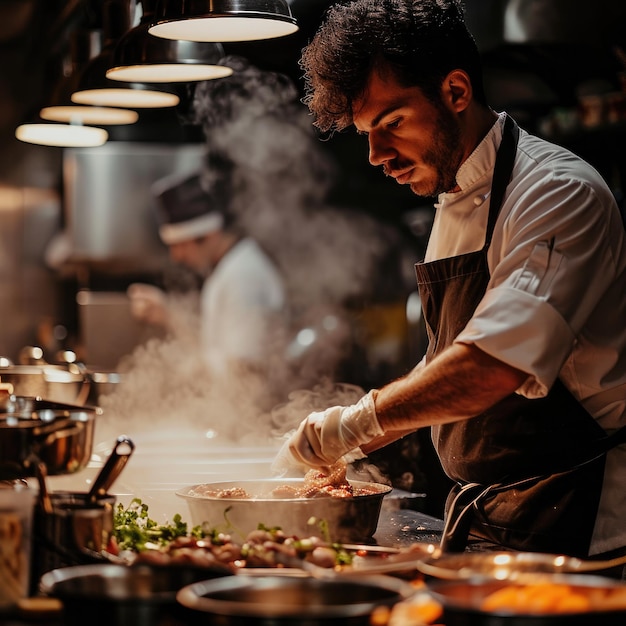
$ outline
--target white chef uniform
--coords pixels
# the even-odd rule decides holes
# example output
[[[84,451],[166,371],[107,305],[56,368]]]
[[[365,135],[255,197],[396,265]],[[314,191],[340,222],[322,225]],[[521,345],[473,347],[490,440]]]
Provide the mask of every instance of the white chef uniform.
[[[599,174],[569,151],[521,131],[511,186],[515,192],[505,197],[487,256],[491,278],[484,297],[467,326],[455,341],[474,345],[502,361],[528,373],[530,377],[518,392],[529,398],[542,397],[558,377],[608,433],[626,424],[626,235],[613,195]],[[483,248],[493,168],[505,117],[502,113],[493,128],[461,167],[456,177],[462,191],[440,195],[425,262],[455,256]],[[622,445],[608,452],[603,491],[590,554],[600,553],[626,545],[626,446]]]

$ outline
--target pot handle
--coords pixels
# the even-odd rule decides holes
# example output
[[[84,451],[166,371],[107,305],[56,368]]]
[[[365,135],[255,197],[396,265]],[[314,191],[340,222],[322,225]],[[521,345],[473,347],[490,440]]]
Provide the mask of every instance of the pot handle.
[[[76,400],[77,404],[81,405],[85,405],[89,397],[91,386],[91,382],[89,377],[85,374],[83,374],[83,378],[82,385]]]
[[[109,489],[122,471],[134,450],[135,446],[131,439],[123,435],[117,438],[115,446],[111,454],[95,479],[88,494],[88,501],[95,502],[98,498],[106,495]]]

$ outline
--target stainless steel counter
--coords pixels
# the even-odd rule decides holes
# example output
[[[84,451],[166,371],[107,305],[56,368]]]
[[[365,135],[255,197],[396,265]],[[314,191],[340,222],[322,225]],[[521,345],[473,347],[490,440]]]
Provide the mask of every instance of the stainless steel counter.
[[[377,529],[374,538],[379,545],[406,547],[414,543],[439,543],[443,529],[443,521],[425,514],[409,509],[397,509],[383,505]]]

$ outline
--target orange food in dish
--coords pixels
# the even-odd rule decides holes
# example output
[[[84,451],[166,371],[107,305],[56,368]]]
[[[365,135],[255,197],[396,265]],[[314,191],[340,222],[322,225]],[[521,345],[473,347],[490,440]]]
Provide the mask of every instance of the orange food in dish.
[[[488,595],[481,603],[480,609],[487,612],[504,611],[525,614],[583,613],[591,611],[626,610],[626,586],[604,589],[589,587],[578,587],[569,584],[549,582],[542,582],[534,584],[506,586]]]

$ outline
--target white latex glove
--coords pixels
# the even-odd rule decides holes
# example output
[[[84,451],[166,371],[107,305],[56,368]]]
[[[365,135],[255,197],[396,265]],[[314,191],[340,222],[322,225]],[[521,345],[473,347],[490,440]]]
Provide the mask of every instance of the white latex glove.
[[[169,314],[168,310],[167,297],[164,291],[152,285],[140,283],[132,283],[127,290],[127,294],[130,300],[131,313],[136,319],[149,324],[157,326],[166,327],[169,323]]]
[[[282,447],[272,465],[273,473],[283,474],[291,469],[313,468],[331,466],[341,458],[384,433],[377,419],[374,403],[374,395],[377,390],[372,390],[353,405],[331,407],[321,412],[314,412],[308,415]]]

